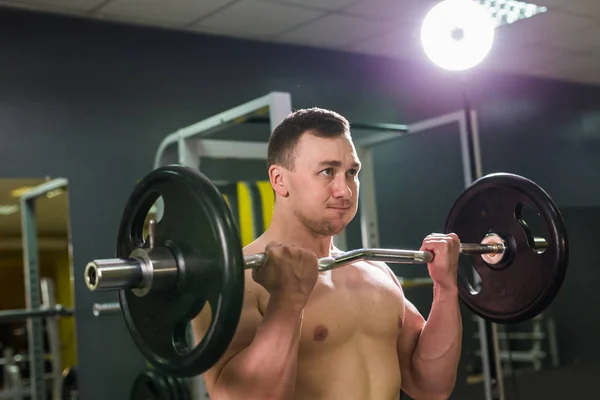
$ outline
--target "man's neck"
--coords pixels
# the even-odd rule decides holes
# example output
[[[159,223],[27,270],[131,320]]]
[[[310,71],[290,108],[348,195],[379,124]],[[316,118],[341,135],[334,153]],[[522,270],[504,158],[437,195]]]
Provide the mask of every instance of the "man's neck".
[[[274,213],[270,226],[262,236],[267,242],[274,241],[284,244],[306,248],[314,251],[318,258],[328,257],[333,249],[333,237],[320,235],[307,229],[298,219],[293,216],[286,217],[280,213]]]

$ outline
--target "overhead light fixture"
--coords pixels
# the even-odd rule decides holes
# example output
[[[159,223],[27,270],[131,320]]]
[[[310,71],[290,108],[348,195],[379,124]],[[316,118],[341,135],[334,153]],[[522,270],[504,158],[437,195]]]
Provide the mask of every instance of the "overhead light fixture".
[[[513,0],[444,0],[432,8],[425,18],[421,31],[421,41],[425,52],[429,59],[437,65],[447,70],[458,71],[469,69],[479,64],[490,52],[494,39],[494,29],[499,26],[511,24],[547,12],[549,8],[532,3]]]
[[[548,8],[545,6],[541,6],[533,3],[511,0],[474,0],[488,10],[497,27],[514,23],[520,20],[531,18],[536,15],[547,12]]]
[[[0,205],[0,216],[8,216],[17,213],[19,210],[19,206],[15,204],[11,204],[13,205]]]
[[[433,7],[424,19],[421,31],[421,40],[425,53],[433,63],[444,69],[452,71],[460,71],[470,69],[482,62],[490,51],[494,40],[494,34],[495,24],[489,12],[485,7],[473,0],[444,0]]]

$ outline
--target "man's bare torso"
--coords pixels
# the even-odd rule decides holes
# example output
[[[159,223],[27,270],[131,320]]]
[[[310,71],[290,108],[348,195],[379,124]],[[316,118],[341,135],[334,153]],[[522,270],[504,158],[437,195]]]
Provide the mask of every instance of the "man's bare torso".
[[[401,289],[384,265],[362,262],[321,273],[319,279],[304,310],[295,394],[295,400],[308,399],[368,399],[387,400],[398,399],[401,383],[401,377],[396,345],[404,317],[404,296]],[[253,281],[251,271],[246,271],[246,285],[252,285],[251,293],[255,294],[259,310],[263,315],[269,300],[269,293]],[[254,254],[261,251],[256,243],[244,249],[244,254]]]

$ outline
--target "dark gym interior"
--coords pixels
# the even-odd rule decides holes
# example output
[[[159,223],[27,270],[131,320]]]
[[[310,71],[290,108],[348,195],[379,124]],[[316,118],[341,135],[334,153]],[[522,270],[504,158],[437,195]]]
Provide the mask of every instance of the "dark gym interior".
[[[558,205],[567,227],[569,243],[569,267],[562,289],[544,313],[543,328],[549,319],[554,323],[558,355],[552,358],[547,331],[541,346],[545,354],[538,369],[527,362],[513,362],[514,375],[504,371],[504,399],[589,399],[596,390],[595,378],[600,370],[600,348],[596,344],[600,329],[600,313],[596,312],[598,273],[593,230],[600,220],[600,80],[585,82],[477,67],[462,74],[445,71],[423,60],[350,52],[314,46],[183,31],[123,21],[102,20],[33,8],[0,7],[0,114],[0,179],[68,179],[67,225],[73,298],[75,354],[71,363],[77,367],[77,399],[128,399],[134,379],[148,366],[119,316],[96,318],[91,311],[94,303],[119,301],[115,292],[89,292],[82,275],[89,260],[113,257],[123,208],[136,183],[153,169],[155,153],[165,136],[193,123],[274,91],[290,93],[293,108],[321,107],[337,111],[353,122],[409,124],[462,110],[464,89],[477,115],[483,174],[505,172],[523,175],[543,187]],[[464,187],[461,151],[457,127],[449,125],[373,147],[380,246],[386,248],[417,248],[426,234],[442,231],[450,207]],[[463,348],[453,399],[484,399],[476,321],[468,309],[462,306]],[[211,180],[268,180],[263,161],[242,168],[233,162],[207,162],[199,167]],[[0,256],[0,266],[16,265],[17,276],[3,272],[2,288],[23,285],[21,252],[8,250]],[[431,306],[431,285],[405,289],[406,295],[426,317]],[[268,125],[239,126],[231,136],[249,135],[264,141],[268,136]],[[395,274],[407,278],[428,277],[426,268],[409,265],[392,265]],[[359,215],[347,229],[348,248],[362,247]],[[531,340],[509,341],[509,352],[525,352],[533,346]],[[506,332],[531,332],[534,322],[506,325]],[[18,299],[2,309],[26,308],[17,290]],[[600,8],[590,17],[600,24]],[[503,62],[492,54],[489,62]],[[5,288],[0,297],[9,299]]]

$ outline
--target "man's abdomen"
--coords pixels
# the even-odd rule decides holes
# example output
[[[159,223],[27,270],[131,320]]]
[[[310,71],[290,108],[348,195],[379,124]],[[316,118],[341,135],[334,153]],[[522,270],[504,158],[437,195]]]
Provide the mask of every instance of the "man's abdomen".
[[[296,383],[295,400],[322,399],[369,400],[398,400],[401,384],[401,376],[396,352],[389,349],[395,349],[395,342],[386,343],[380,340],[378,341],[358,334],[350,342],[334,349],[328,349],[319,353],[299,357],[298,376]]]

